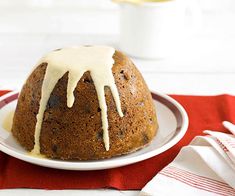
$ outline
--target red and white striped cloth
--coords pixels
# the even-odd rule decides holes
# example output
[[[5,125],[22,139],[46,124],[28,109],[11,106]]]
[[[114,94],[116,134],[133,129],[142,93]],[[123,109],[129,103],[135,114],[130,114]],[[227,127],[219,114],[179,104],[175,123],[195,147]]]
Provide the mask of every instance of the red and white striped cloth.
[[[140,195],[151,195],[170,196],[174,195],[201,196],[213,196],[217,195],[224,196],[235,196],[235,135],[222,133],[213,131],[204,131],[208,136],[198,136],[187,146],[183,147],[173,162],[171,163],[156,175],[141,191]]]

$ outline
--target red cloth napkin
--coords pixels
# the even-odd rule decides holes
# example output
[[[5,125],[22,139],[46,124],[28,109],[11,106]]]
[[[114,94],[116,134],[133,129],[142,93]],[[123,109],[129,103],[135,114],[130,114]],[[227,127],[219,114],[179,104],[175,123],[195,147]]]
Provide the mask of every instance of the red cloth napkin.
[[[108,187],[125,190],[132,189],[140,189],[157,174],[160,170],[171,162],[177,155],[181,147],[186,145],[197,135],[202,135],[202,130],[207,129],[218,130],[226,132],[221,123],[224,119],[235,123],[235,97],[230,95],[208,96],[191,96],[173,95],[171,96],[184,106],[189,116],[189,128],[186,134],[180,142],[172,148],[161,154],[150,159],[131,165],[113,169],[97,171],[70,171],[53,169],[42,167],[27,163],[9,156],[1,152],[0,153],[0,189],[9,188],[31,188],[54,189],[72,189],[85,188],[87,189]],[[7,93],[0,90],[0,95]]]

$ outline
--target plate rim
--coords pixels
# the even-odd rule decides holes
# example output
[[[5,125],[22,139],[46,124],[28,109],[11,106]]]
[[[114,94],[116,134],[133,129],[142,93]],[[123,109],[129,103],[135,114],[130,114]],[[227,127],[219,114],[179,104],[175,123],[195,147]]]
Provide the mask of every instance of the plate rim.
[[[154,101],[154,96],[160,97],[169,102],[176,108],[181,116],[181,127],[173,138],[160,147],[156,149],[149,152],[132,157],[125,158],[118,160],[113,160],[109,159],[103,160],[94,160],[87,162],[69,162],[58,160],[44,159],[31,156],[10,149],[6,146],[0,141],[0,151],[1,151],[11,156],[26,162],[33,164],[50,168],[53,168],[65,170],[76,170],[78,171],[99,170],[115,168],[136,163],[150,158],[158,155],[164,152],[172,147],[178,143],[183,137],[187,131],[189,123],[188,115],[185,110],[181,104],[171,97],[165,94],[155,91],[151,91]],[[7,93],[0,97],[0,103],[7,98],[15,95],[19,93],[18,91],[12,91]],[[164,104],[167,107],[172,111],[173,110]],[[174,115],[175,117],[175,112]]]

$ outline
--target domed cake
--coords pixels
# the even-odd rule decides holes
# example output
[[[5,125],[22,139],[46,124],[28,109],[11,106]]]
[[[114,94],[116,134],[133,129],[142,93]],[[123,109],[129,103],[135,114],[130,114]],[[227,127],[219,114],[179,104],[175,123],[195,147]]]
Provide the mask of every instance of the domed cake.
[[[24,148],[30,151],[30,155],[43,155],[49,158],[68,160],[88,160],[108,158],[133,152],[144,147],[150,143],[156,134],[158,126],[155,110],[150,91],[140,73],[128,57],[112,48],[105,46],[82,46],[78,47],[65,48],[56,50],[49,53],[41,59],[25,83],[20,93],[13,121],[12,132],[14,136]]]

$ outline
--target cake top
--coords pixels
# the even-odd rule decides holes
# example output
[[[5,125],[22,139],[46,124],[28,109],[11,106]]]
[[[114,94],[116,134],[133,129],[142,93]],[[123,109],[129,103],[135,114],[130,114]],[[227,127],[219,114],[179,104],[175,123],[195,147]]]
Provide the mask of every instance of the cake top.
[[[79,47],[65,48],[53,51],[44,56],[39,62],[38,64],[47,63],[47,67],[42,86],[41,93],[41,97],[39,110],[37,116],[37,121],[35,129],[35,143],[34,148],[31,153],[34,154],[40,154],[40,145],[39,141],[41,129],[43,118],[47,103],[54,88],[60,78],[62,78],[65,73],[68,72],[67,97],[67,106],[72,107],[75,99],[73,93],[79,81],[85,72],[89,71],[92,78],[94,82],[94,85],[96,90],[100,108],[101,108],[101,115],[103,134],[103,138],[106,150],[109,150],[108,118],[107,113],[107,107],[105,97],[104,87],[109,86],[115,101],[118,113],[122,118],[123,114],[121,108],[120,98],[118,92],[112,72],[112,67],[114,63],[113,56],[115,52],[114,48],[106,46],[81,46]]]
[[[96,87],[97,88],[104,86],[112,86],[114,81],[112,73],[112,68],[114,61],[112,57],[115,51],[115,49],[111,47],[105,46],[81,46],[79,47],[75,47],[65,48],[53,51],[44,56],[38,64],[45,63],[45,62],[49,64],[47,71],[48,74],[51,74],[50,78],[51,77],[61,78],[67,71],[69,72],[67,92],[67,106],[72,107],[74,100],[73,92],[78,82],[82,76],[86,71],[90,71],[90,73]]]

